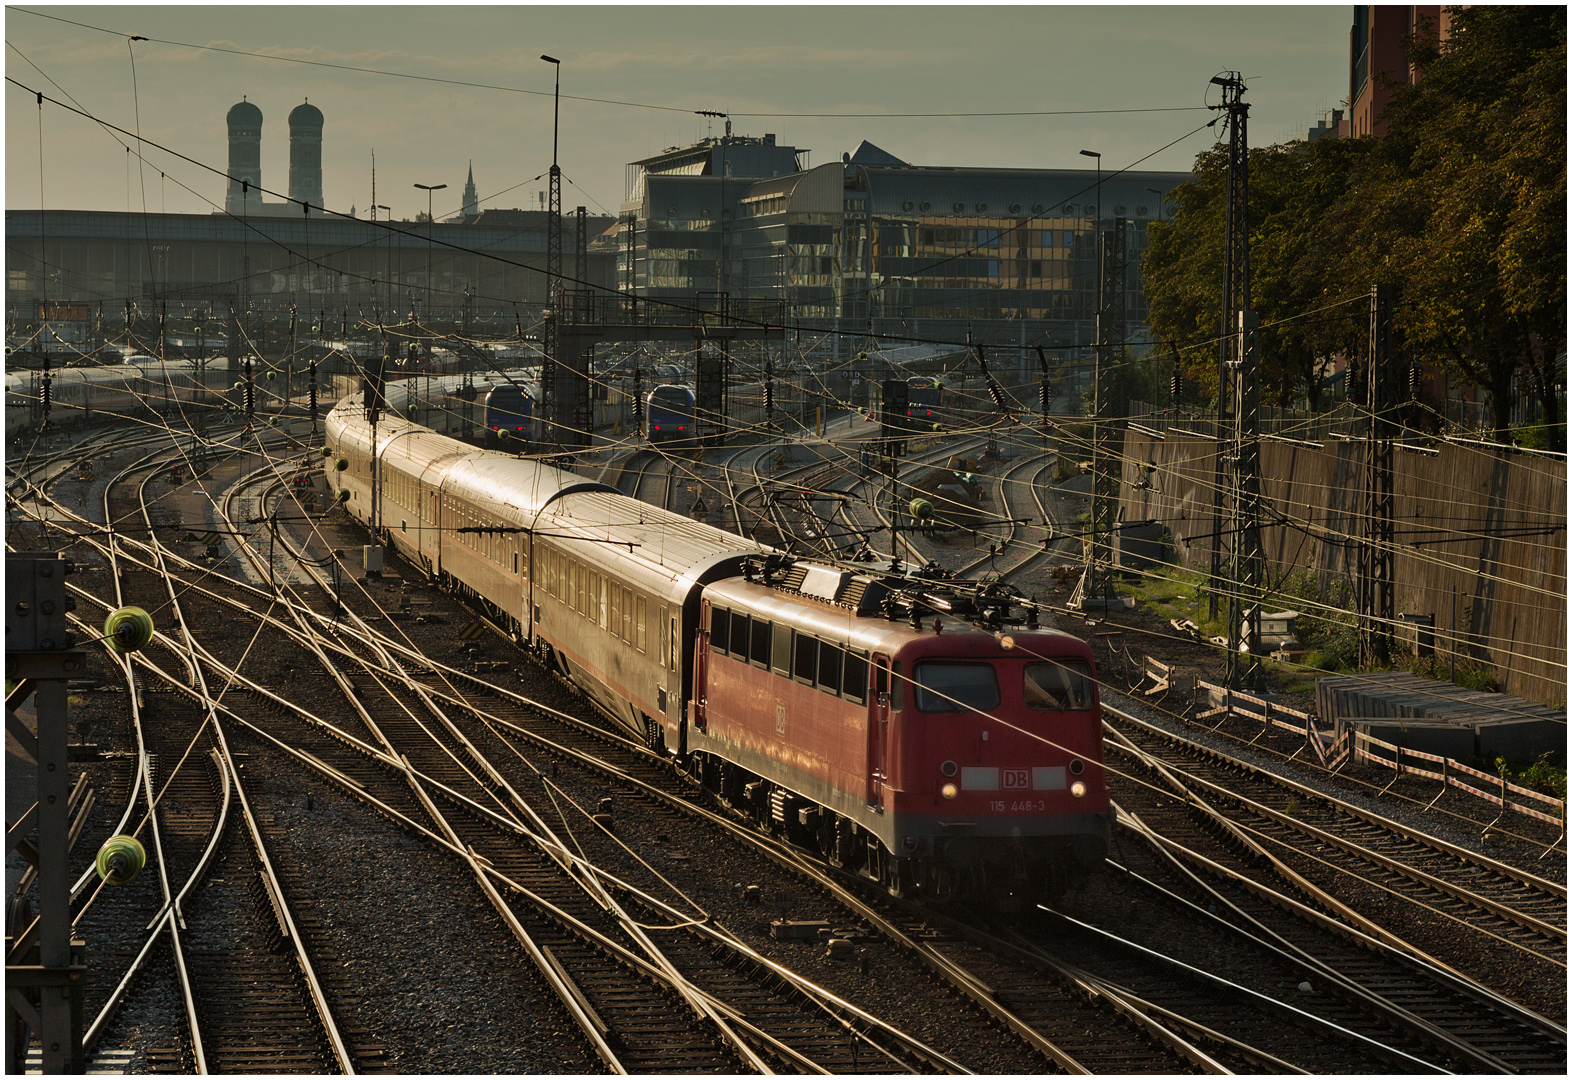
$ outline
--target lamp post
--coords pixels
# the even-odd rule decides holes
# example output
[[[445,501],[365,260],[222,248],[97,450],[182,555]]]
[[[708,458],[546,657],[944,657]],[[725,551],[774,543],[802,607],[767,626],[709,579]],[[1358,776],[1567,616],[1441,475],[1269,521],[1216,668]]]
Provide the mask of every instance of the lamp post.
[[[391,310],[391,293],[392,289],[391,274],[391,207],[385,205],[377,204],[373,206],[373,215],[377,209],[387,211],[389,227],[384,234],[387,241],[386,252],[385,282],[387,291],[387,306]],[[379,317],[379,327],[382,321]]]
[[[560,445],[562,432],[571,429],[564,422],[564,404],[558,391],[558,342],[555,317],[562,270],[561,203],[561,172],[557,162],[558,130],[560,115],[560,59],[542,53],[539,59],[553,65],[555,70],[553,102],[553,150],[548,183],[547,255],[548,301],[547,316],[543,328],[544,345],[541,372],[541,387],[545,421],[551,425],[551,442]]]
[[[432,193],[436,190],[446,189],[447,184],[428,185],[416,183],[412,186],[418,189],[426,190],[428,194],[428,251],[426,292],[425,303],[429,314],[432,279],[432,228],[434,224],[434,219],[432,209]]]
[[[1100,521],[1102,514],[1102,502],[1105,498],[1100,470],[1105,466],[1100,451],[1103,444],[1103,397],[1101,383],[1101,363],[1104,340],[1106,258],[1101,227],[1101,195],[1100,152],[1082,149],[1079,154],[1096,160],[1096,205],[1094,225],[1097,283],[1097,311],[1095,332],[1091,419],[1093,427],[1092,442],[1092,484],[1089,520],[1091,542],[1083,578],[1082,609],[1087,610],[1091,601],[1104,599],[1099,564]]]

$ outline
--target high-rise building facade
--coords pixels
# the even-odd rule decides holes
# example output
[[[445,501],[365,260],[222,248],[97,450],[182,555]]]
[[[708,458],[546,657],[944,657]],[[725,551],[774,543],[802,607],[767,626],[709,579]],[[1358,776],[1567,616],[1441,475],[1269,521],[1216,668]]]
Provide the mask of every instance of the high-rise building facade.
[[[1124,171],[1100,182],[1096,171],[926,167],[912,165],[866,142],[839,162],[808,169],[806,154],[767,137],[711,140],[631,163],[618,232],[619,288],[649,299],[689,300],[707,293],[781,302],[795,324],[852,336],[872,333],[961,340],[969,328],[981,339],[1064,345],[1088,344],[1094,339],[1101,274],[1097,226],[1112,234],[1121,218],[1125,247],[1126,341],[1138,341],[1146,313],[1138,269],[1148,224],[1163,217],[1167,193],[1189,173]]]

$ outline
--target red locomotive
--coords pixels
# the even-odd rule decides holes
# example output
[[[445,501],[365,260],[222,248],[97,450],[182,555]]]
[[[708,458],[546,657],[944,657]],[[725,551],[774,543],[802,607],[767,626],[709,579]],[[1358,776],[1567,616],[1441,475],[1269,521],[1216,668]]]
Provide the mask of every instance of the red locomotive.
[[[919,891],[926,898],[1051,896],[1103,861],[1107,848],[1111,809],[1102,769],[1100,720],[1090,649],[1082,639],[1032,627],[1003,633],[1010,598],[903,578],[882,578],[773,557],[756,561],[745,575],[706,586],[688,749],[704,782],[730,800],[751,806],[761,823],[818,848],[835,863],[879,880],[895,892]]]

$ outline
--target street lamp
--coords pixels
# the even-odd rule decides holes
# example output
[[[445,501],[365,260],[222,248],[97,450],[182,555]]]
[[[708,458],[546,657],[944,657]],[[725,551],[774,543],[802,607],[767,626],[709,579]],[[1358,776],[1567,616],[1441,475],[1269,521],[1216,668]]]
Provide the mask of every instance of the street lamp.
[[[387,289],[387,304],[391,310],[391,224],[389,228],[383,231],[387,242],[385,264],[385,281]],[[375,203],[373,207],[373,215],[377,209],[387,211],[387,221],[391,223],[391,207]]]
[[[555,65],[554,102],[553,155],[552,169],[557,169],[557,128],[559,116],[560,68],[561,60],[545,54],[541,54],[539,59]]]
[[[436,190],[446,189],[447,184],[428,185],[416,183],[412,186],[418,189],[426,190],[428,194],[428,262],[427,269],[426,306],[429,318],[432,272],[432,229],[434,222],[432,207],[432,193]]]
[[[1099,229],[1100,227],[1101,213],[1100,190],[1100,153],[1084,149],[1079,152],[1081,156],[1091,157],[1096,160],[1097,177],[1096,186],[1096,216]]]
[[[1158,197],[1157,212],[1157,218],[1162,221],[1163,211],[1163,207],[1166,203],[1167,193],[1161,190],[1149,187],[1145,189],[1148,193],[1152,193]]]
[[[1092,485],[1089,521],[1091,540],[1084,576],[1083,606],[1094,597],[1103,600],[1099,568],[1100,557],[1103,553],[1099,549],[1102,503],[1107,497],[1102,488],[1100,470],[1104,465],[1099,452],[1103,444],[1104,405],[1101,372],[1105,329],[1104,322],[1106,311],[1106,258],[1101,227],[1101,187],[1100,152],[1082,149],[1079,154],[1096,160],[1096,217],[1094,223],[1096,261],[1098,309],[1096,318],[1092,391]]]

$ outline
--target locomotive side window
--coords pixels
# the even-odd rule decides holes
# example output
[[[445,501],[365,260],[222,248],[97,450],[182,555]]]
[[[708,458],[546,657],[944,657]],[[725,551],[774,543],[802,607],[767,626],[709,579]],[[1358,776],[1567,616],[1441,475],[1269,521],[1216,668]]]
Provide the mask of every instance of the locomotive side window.
[[[973,710],[989,710],[997,707],[1000,701],[999,690],[995,669],[989,663],[931,662],[916,663],[913,670],[914,697],[918,710],[924,712],[963,712]]]
[[[865,655],[848,650],[845,655],[843,670],[843,680],[842,687],[844,696],[849,700],[861,704],[865,703],[868,671],[868,661]]]
[[[711,605],[710,613],[710,648],[712,653],[717,651],[724,652],[729,642],[730,624],[730,610]]]
[[[891,672],[890,699],[889,707],[893,710],[902,710],[906,681],[903,675],[903,664],[897,660],[892,666]]]
[[[818,670],[817,685],[820,690],[838,696],[841,689],[843,651],[841,647],[827,642],[820,642],[818,654]]]
[[[782,624],[776,624],[773,629],[772,668],[778,674],[789,677],[791,673],[792,659],[792,631],[790,627]]]
[[[818,641],[808,635],[794,631],[794,677],[812,686],[816,675],[817,653]]]
[[[748,659],[748,652],[751,633],[751,618],[746,613],[734,612],[732,618],[730,640],[728,652],[734,657],[746,663]]]
[[[754,618],[752,622],[751,649],[751,659],[754,664],[769,669],[771,660],[772,624],[765,620]]]
[[[1068,659],[1026,665],[1023,677],[1023,690],[1026,706],[1032,709],[1065,711],[1091,709],[1094,697],[1092,675],[1089,667],[1084,661]]]

